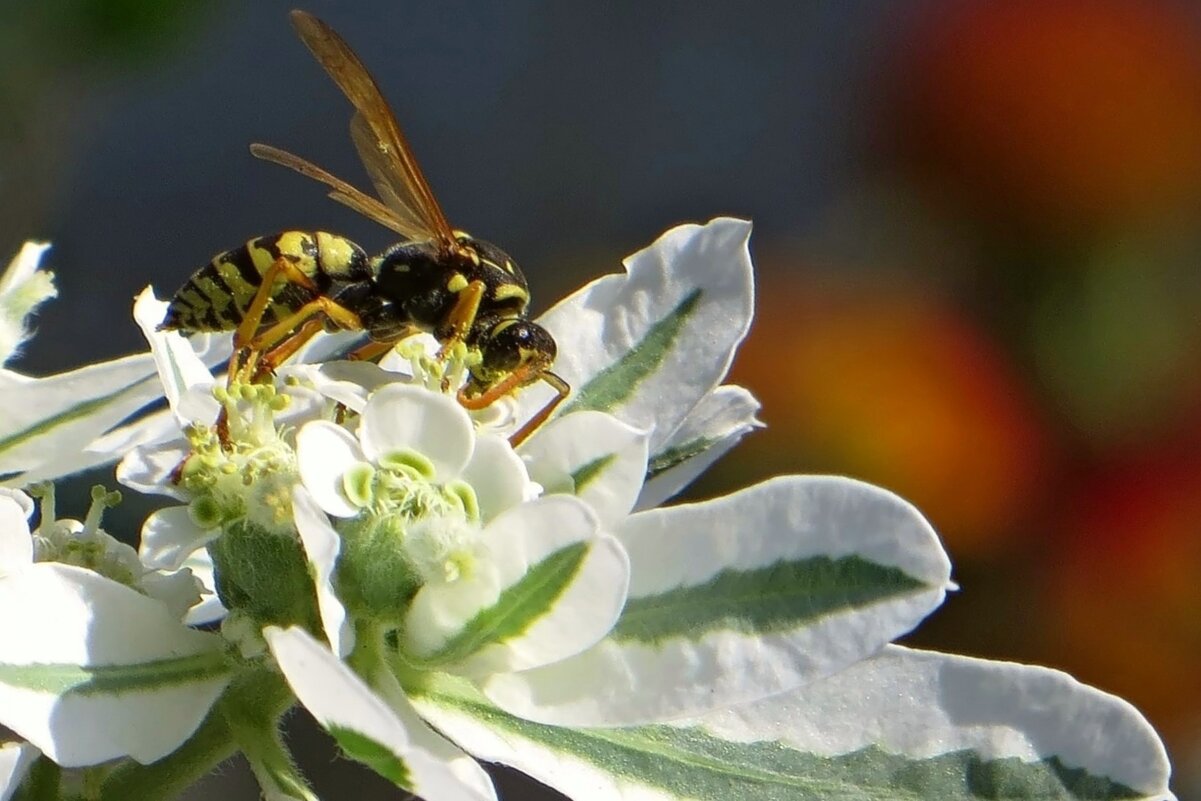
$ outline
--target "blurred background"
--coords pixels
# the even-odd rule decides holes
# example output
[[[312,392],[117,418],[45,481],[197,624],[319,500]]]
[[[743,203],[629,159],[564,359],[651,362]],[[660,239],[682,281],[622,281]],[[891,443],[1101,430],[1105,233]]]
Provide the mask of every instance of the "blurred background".
[[[540,310],[677,223],[731,214],[754,219],[759,316],[733,376],[759,394],[771,434],[752,434],[689,494],[706,498],[781,472],[839,472],[881,484],[916,502],[942,533],[962,589],[906,642],[924,647],[1052,665],[1135,703],[1168,740],[1181,798],[1201,794],[1201,164],[1201,8],[1195,3],[1142,0],[962,0],[717,3],[394,2],[308,3],[349,40],[382,83],[452,223],[505,246],[526,269]],[[0,6],[0,252],[12,253],[23,238],[49,239],[62,297],[47,307],[19,369],[37,375],[144,347],[126,313],[135,292],[150,282],[166,295],[214,254],[254,236],[292,227],[338,231],[377,251],[388,233],[325,199],[318,186],[247,155],[250,140],[279,144],[365,187],[346,133],[348,106],[291,33],[284,2],[172,2],[168,0],[5,0]],[[321,792],[354,784],[358,798],[400,797],[333,755],[300,721],[296,751]],[[256,799],[259,795],[243,766],[232,766],[189,798]],[[536,797],[517,777],[504,775],[506,797]],[[132,531],[143,511],[125,510]]]

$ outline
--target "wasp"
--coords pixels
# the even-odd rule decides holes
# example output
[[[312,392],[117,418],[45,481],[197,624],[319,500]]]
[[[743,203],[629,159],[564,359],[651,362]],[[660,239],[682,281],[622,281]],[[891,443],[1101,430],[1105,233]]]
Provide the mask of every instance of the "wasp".
[[[456,398],[467,409],[481,409],[521,387],[543,380],[557,395],[512,438],[517,443],[544,421],[571,390],[566,382],[550,370],[558,348],[548,330],[526,318],[531,293],[518,265],[501,248],[451,228],[378,86],[354,52],[334,30],[313,15],[297,10],[290,15],[300,38],[354,107],[349,135],[378,193],[378,200],[294,154],[263,144],[250,145],[253,156],[283,166],[328,186],[330,197],[400,235],[403,239],[374,257],[345,237],[321,231],[289,231],[256,238],[214,257],[174,294],[160,328],[182,332],[233,331],[235,354],[230,366],[230,380],[255,380],[269,374],[319,332],[362,331],[368,340],[348,355],[353,359],[378,359],[404,338],[423,331],[438,339],[443,360],[459,343],[479,354]]]

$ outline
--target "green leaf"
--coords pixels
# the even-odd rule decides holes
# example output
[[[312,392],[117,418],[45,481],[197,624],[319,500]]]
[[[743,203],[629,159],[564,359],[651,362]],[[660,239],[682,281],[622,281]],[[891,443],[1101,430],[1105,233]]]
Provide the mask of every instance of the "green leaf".
[[[441,678],[436,685],[419,690],[413,699],[427,719],[483,759],[514,765],[574,798],[688,799],[692,801],[892,801],[896,799],[937,799],[941,801],[970,801],[977,799],[1101,800],[1145,798],[1145,794],[1096,772],[1068,766],[1056,755],[1034,760],[1002,755],[991,759],[968,747],[932,756],[913,756],[870,745],[842,754],[816,753],[773,739],[766,729],[759,740],[738,741],[717,736],[702,724],[579,729],[542,725],[507,714],[479,698],[470,687]]]
[[[787,632],[830,613],[850,610],[930,587],[895,567],[882,566],[856,556],[835,559],[821,556],[794,561],[780,561],[768,567],[749,571],[725,570],[706,583],[679,588],[655,595],[630,599],[612,635],[615,639],[654,642],[673,637],[698,638],[708,631],[729,630],[751,633]]]
[[[44,693],[80,695],[115,695],[138,691],[144,691],[216,679],[230,672],[231,666],[221,651],[206,651],[189,656],[138,663],[100,666],[88,666],[64,664],[34,664],[30,665],[0,664],[0,684]]]
[[[632,395],[643,381],[657,370],[673,347],[680,332],[703,296],[702,290],[698,287],[684,297],[670,313],[650,327],[643,338],[615,362],[595,375],[558,414],[565,415],[571,412],[589,409],[609,412],[620,406]]]
[[[402,788],[413,789],[413,782],[409,769],[405,762],[390,749],[367,736],[344,726],[336,725],[327,725],[327,730],[345,753],[349,757],[363,763],[385,778]]]
[[[611,453],[600,457],[584,465],[571,474],[572,481],[577,494],[581,493],[605,471],[617,458],[617,454]]]

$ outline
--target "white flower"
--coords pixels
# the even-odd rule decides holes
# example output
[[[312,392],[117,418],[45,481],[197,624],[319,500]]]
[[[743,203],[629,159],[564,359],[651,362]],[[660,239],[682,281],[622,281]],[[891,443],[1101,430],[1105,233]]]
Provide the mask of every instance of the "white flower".
[[[190,573],[173,579],[146,572],[131,552],[99,529],[99,515],[109,498],[98,498],[86,523],[54,519],[52,495],[42,507],[43,525],[31,533],[26,521],[34,506],[24,493],[0,489],[0,621],[0,724],[18,733],[61,766],[92,765],[125,755],[145,764],[167,755],[192,734],[229,678],[218,638],[186,628],[178,617],[193,601],[180,592],[181,580],[194,593]]]
[[[845,478],[785,476],[711,501],[658,508],[756,425],[757,404],[746,390],[721,383],[750,322],[752,285],[747,223],[726,219],[674,229],[625,263],[629,274],[602,277],[541,318],[561,346],[555,368],[574,388],[556,416],[514,451],[497,431],[530,418],[547,400],[545,387],[528,387],[505,413],[481,424],[458,406],[416,351],[407,353],[415,379],[366,364],[283,369],[277,385],[214,387],[213,379],[181,337],[156,333],[149,300],[138,304],[182,437],[173,443],[134,450],[120,469],[125,483],[185,500],[148,520],[141,554],[153,568],[174,568],[204,550],[212,557],[216,589],[230,611],[221,631],[241,660],[220,709],[270,798],[313,798],[275,735],[276,721],[294,695],[351,755],[414,794],[432,798],[492,799],[492,785],[470,756],[514,765],[575,798],[789,797],[800,787],[830,787],[849,797],[948,797],[988,775],[999,786],[1068,794],[1075,782],[1126,797],[1169,798],[1167,761],[1157,737],[1131,707],[1051,671],[898,649],[887,644],[916,625],[952,589],[949,561],[932,529],[911,505],[883,490]],[[225,432],[212,424],[218,406],[224,410]],[[17,732],[45,750],[28,725]],[[1072,738],[1079,725],[1096,735]]]
[[[417,662],[473,674],[527,669],[575,654],[599,640],[612,626],[624,602],[628,567],[622,546],[600,530],[596,516],[585,503],[568,495],[528,500],[532,488],[524,465],[502,437],[476,434],[469,415],[450,397],[415,386],[394,384],[371,394],[358,420],[357,436],[330,422],[311,422],[297,434],[299,469],[306,488],[325,511],[344,520],[339,529],[343,542],[339,574],[344,594],[353,597],[366,617],[394,617],[402,632],[402,654]],[[553,605],[501,606],[502,595],[521,592],[518,585],[554,559],[571,562],[570,581],[563,583]],[[500,639],[472,623],[479,617],[496,616],[487,626],[509,625],[521,634]],[[396,576],[412,575],[411,590],[397,584]],[[308,518],[300,528],[320,527],[324,521]],[[380,565],[390,554],[396,556],[391,571]],[[389,578],[384,588],[375,586],[380,575]]]

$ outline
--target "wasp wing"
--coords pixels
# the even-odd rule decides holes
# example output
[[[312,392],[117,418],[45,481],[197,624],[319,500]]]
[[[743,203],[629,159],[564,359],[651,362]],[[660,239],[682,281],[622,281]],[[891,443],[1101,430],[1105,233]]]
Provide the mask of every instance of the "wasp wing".
[[[390,207],[371,197],[319,167],[296,155],[268,145],[257,143],[250,145],[250,152],[257,158],[289,168],[307,177],[318,181],[330,187],[329,197],[349,207],[359,213],[409,239],[427,239],[429,234],[422,229],[399,217]]]
[[[426,181],[401,130],[377,85],[362,63],[340,36],[317,17],[297,9],[290,15],[301,39],[355,108],[362,123],[352,122],[352,136],[384,203],[392,209],[398,219],[419,225],[424,238],[436,240],[447,252],[459,249],[454,234]],[[369,129],[372,141],[367,141],[364,135]],[[369,160],[365,152],[372,154]]]
[[[423,232],[420,236],[410,238],[427,239],[438,237],[430,229],[428,223],[410,203],[396,191],[392,177],[394,169],[392,161],[380,148],[376,136],[368,123],[361,113],[356,112],[353,116],[350,125],[350,134],[361,161],[367,171],[380,199],[393,213],[396,218],[413,230]]]

